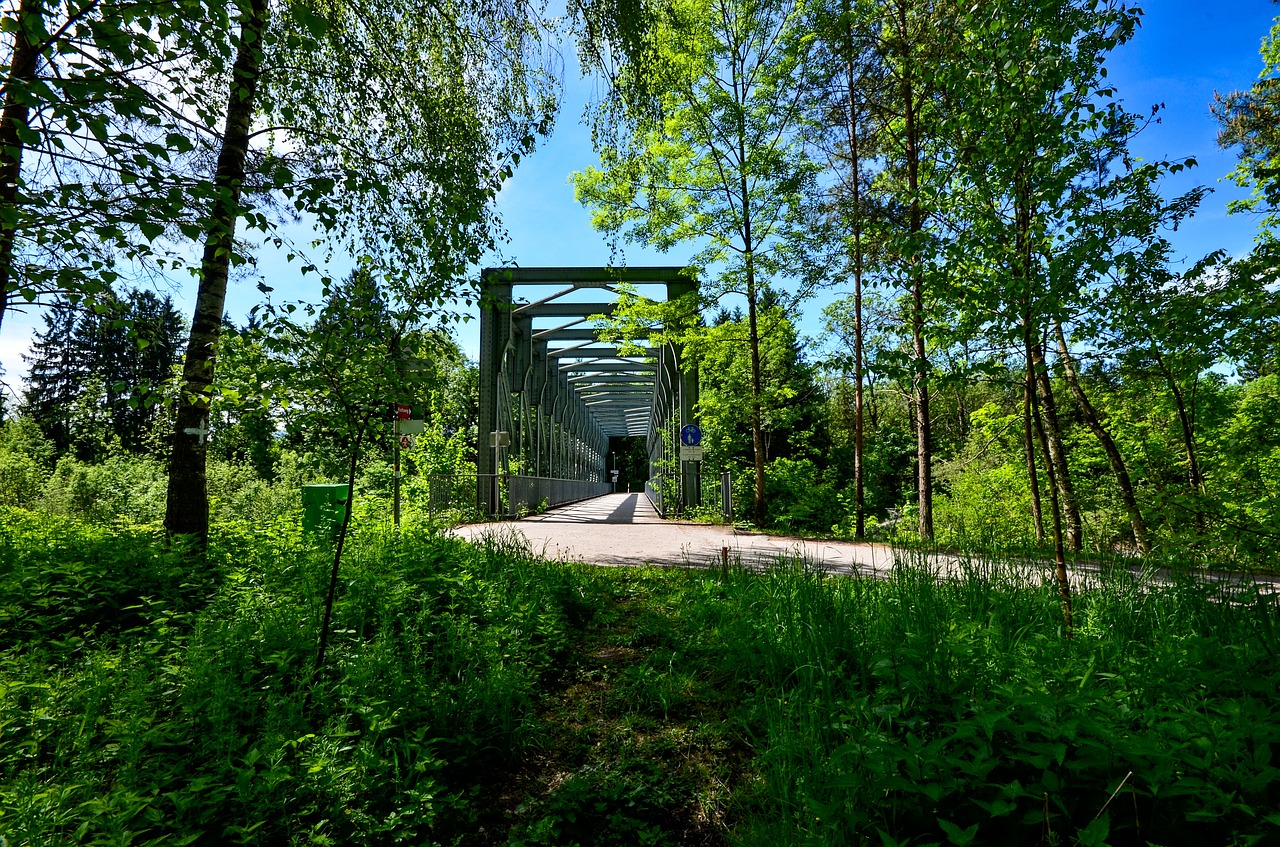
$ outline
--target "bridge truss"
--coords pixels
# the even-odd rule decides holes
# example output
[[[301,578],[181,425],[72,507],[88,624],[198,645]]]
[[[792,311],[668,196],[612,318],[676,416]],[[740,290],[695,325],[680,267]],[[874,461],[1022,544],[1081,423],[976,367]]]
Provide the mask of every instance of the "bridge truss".
[[[610,492],[606,463],[610,436],[645,436],[648,444],[651,484],[646,487],[660,512],[697,500],[697,473],[693,462],[679,463],[679,430],[694,421],[698,387],[696,370],[681,368],[681,351],[675,343],[652,345],[647,337],[616,344],[599,340],[599,317],[614,315],[619,284],[629,284],[639,293],[660,285],[668,301],[696,291],[697,281],[687,269],[678,267],[485,269],[481,281],[479,389],[478,501],[492,514],[570,502]],[[663,478],[680,482],[663,485]]]

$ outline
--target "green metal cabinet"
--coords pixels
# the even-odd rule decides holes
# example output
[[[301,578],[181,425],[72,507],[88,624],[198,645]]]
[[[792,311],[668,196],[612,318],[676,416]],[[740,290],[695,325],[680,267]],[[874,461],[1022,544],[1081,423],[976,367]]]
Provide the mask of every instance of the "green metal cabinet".
[[[316,484],[302,487],[303,520],[302,526],[305,533],[323,533],[331,536],[335,535],[341,523],[346,505],[350,495],[350,487],[346,484]]]

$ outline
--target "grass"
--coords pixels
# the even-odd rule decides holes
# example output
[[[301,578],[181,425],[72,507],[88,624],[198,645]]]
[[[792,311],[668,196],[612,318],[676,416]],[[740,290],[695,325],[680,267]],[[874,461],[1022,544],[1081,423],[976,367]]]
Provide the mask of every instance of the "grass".
[[[1077,637],[1063,639],[1055,590],[1025,583],[1015,561],[976,563],[957,580],[943,581],[905,557],[885,581],[827,577],[799,562],[782,562],[767,572],[599,569],[540,561],[507,540],[472,547],[413,527],[396,536],[369,527],[356,535],[344,567],[329,666],[303,712],[326,573],[325,556],[289,522],[221,527],[205,572],[193,573],[147,529],[106,528],[10,510],[0,514],[0,833],[10,845],[114,844],[585,845],[1266,844],[1280,841],[1279,609],[1274,599],[1247,593],[1230,597],[1190,576],[1156,587],[1113,573],[1077,599]]]

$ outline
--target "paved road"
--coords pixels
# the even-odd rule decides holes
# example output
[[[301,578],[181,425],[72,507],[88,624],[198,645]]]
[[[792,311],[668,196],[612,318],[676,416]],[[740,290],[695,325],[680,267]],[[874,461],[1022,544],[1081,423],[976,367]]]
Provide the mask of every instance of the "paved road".
[[[534,552],[547,558],[616,566],[658,565],[663,566],[718,566],[725,548],[731,560],[753,568],[769,565],[782,557],[802,559],[829,572],[873,576],[887,574],[896,558],[912,558],[923,564],[924,555],[879,544],[808,540],[743,532],[728,527],[660,519],[644,494],[614,494],[562,507],[518,521],[472,524],[454,528],[453,533],[473,542],[489,534],[514,534],[526,540]],[[1222,587],[1225,597],[1254,583],[1266,594],[1280,594],[1280,576],[1206,573],[1199,578]],[[983,561],[937,552],[928,558],[929,567],[940,574],[957,574],[968,568],[984,568]],[[1018,563],[1005,559],[997,567],[1006,574],[1011,567],[1020,568],[1030,581],[1051,577],[1052,562],[1026,560]],[[1094,581],[1099,573],[1095,565],[1076,563],[1071,566],[1071,580],[1078,588]],[[1171,578],[1167,572],[1135,569],[1132,576],[1140,582],[1163,583]]]
[[[549,558],[586,561],[595,564],[625,566],[646,564],[672,566],[719,564],[725,547],[730,558],[750,567],[771,563],[781,557],[797,557],[835,572],[873,574],[886,572],[892,565],[894,552],[889,546],[806,540],[742,532],[729,527],[660,519],[645,494],[613,494],[559,508],[518,521],[466,525],[456,528],[453,533],[473,541],[487,534],[515,533],[527,540],[533,550]]]

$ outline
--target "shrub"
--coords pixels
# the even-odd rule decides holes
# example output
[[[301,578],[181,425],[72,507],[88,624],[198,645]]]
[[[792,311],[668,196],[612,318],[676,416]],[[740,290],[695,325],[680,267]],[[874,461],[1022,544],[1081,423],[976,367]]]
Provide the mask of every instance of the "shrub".
[[[167,485],[167,476],[161,463],[154,459],[116,453],[97,465],[86,463],[69,454],[59,459],[53,474],[44,485],[41,501],[43,508],[52,513],[82,518],[94,522],[109,522],[120,519],[141,523],[162,519]]]
[[[26,454],[11,452],[0,452],[0,505],[28,508],[35,504],[39,497],[46,473],[36,460]]]
[[[53,448],[34,420],[27,418],[17,418],[0,425],[0,505],[28,508],[34,505],[39,496],[52,461]]]
[[[947,492],[936,498],[934,508],[935,534],[939,542],[953,544],[972,544],[1000,548],[1033,546],[1035,542],[1031,520],[1030,497],[1025,468],[1003,463],[995,468],[963,470],[951,476]]]
[[[826,533],[843,518],[843,509],[834,486],[824,480],[817,466],[810,459],[777,458],[766,467],[766,495],[768,507],[768,518],[771,525],[786,530]]]

